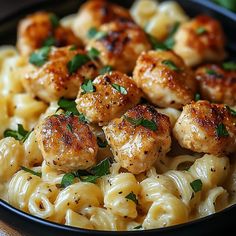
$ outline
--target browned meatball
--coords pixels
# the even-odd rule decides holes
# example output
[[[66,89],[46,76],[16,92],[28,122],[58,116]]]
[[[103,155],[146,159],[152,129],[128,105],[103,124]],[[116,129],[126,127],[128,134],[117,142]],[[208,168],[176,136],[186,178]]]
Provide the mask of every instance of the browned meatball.
[[[130,108],[136,105],[139,101],[141,96],[141,92],[136,85],[132,79],[126,75],[119,72],[111,72],[104,75],[98,76],[93,82],[94,92],[85,93],[81,87],[76,102],[78,111],[84,114],[89,121],[93,123],[98,123],[99,125],[103,125],[111,120],[120,116],[126,112]]]
[[[223,103],[227,104],[231,106],[235,106],[236,104],[236,71],[232,71],[224,70],[221,65],[213,64],[208,64],[198,68],[196,71],[196,78],[199,82],[199,84],[201,95],[202,98],[210,101],[213,102],[219,103]]]
[[[150,102],[161,107],[167,107],[180,108],[193,100],[196,88],[194,76],[190,68],[186,66],[181,58],[171,51],[148,51],[141,54],[138,59],[133,73],[133,77],[138,87],[141,88]]]
[[[122,72],[127,73],[132,72],[138,57],[142,52],[150,49],[150,44],[145,33],[141,28],[131,21],[125,20],[118,20],[102,25],[99,29],[100,32],[103,32],[103,37],[95,38],[90,41],[87,46],[88,49],[92,48],[96,48],[100,53],[100,59],[103,65],[110,65],[115,69]]]
[[[181,25],[179,29],[175,35],[175,41],[174,50],[178,55],[182,57],[185,62],[188,66],[194,66],[207,61],[211,61],[215,62],[220,61],[224,59],[226,54],[224,49],[225,43],[225,38],[223,30],[219,22],[209,16],[203,15],[197,17],[192,20]]]
[[[69,73],[68,67],[68,63],[78,54],[82,55],[86,55],[87,53],[79,49],[73,50],[72,51],[70,46],[57,49],[53,47],[49,53],[47,60],[43,66],[37,67],[33,67],[26,75],[23,80],[23,84],[27,92],[31,93],[34,96],[38,97],[44,101],[49,102],[57,100],[61,97],[71,98],[75,98],[79,90],[80,86],[83,82],[85,78],[94,78],[98,75],[98,71],[97,64],[93,61],[89,61],[84,64],[77,69],[74,73]]]
[[[37,12],[33,14],[28,16],[20,21],[18,29],[17,47],[21,54],[25,55],[29,55],[31,53],[35,50],[42,47],[45,41],[51,37],[55,42],[55,46],[62,47],[60,46],[74,45],[81,46],[81,42],[74,34],[71,29],[58,25],[53,25],[53,21],[51,17],[55,15],[45,12]],[[58,22],[54,22],[54,24],[56,23]]]
[[[197,152],[201,152],[218,155],[231,153],[236,151],[236,116],[233,116],[230,111],[225,105],[215,104],[210,103],[207,101],[199,101],[186,105],[183,109],[183,111],[177,121],[173,130],[174,135],[177,140],[182,147],[190,149]]]
[[[124,168],[134,174],[138,174],[149,169],[157,159],[166,154],[170,149],[171,142],[170,131],[170,122],[168,117],[157,112],[154,107],[147,105],[139,105],[126,112],[123,117],[112,120],[108,125],[103,127],[104,132],[112,151],[116,161]]]
[[[103,0],[97,1],[91,0],[89,1],[88,1],[80,7],[78,14],[74,22],[73,29],[74,33],[79,37],[85,42],[88,40],[88,31],[92,28],[98,28],[103,24],[114,20],[120,18],[125,19],[132,19],[128,10],[122,7],[107,1]]]
[[[41,121],[36,130],[36,135],[40,150],[41,150],[43,157],[48,165],[55,169],[60,171],[67,172],[75,171],[79,169],[86,169],[96,164],[96,157],[98,149],[96,138],[92,132],[87,124],[80,122],[78,116],[59,114],[61,115],[52,115]]]

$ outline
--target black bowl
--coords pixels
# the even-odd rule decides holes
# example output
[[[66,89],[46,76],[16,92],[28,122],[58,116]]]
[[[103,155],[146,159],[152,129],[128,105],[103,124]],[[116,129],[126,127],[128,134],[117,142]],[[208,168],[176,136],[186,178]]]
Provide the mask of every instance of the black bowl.
[[[236,216],[236,205],[227,208],[222,211],[212,215],[196,220],[187,223],[160,229],[156,229],[143,231],[117,232],[88,230],[62,225],[50,222],[31,215],[21,211],[13,207],[4,201],[0,199],[0,219],[11,225],[14,229],[15,227],[26,235],[32,235],[36,236],[41,235],[59,236],[86,235],[101,235],[136,235],[177,236],[188,236],[186,235],[196,236],[216,234],[216,235],[231,234],[230,232],[234,232],[234,223]],[[47,10],[52,11],[61,16],[76,12],[83,1],[75,0],[60,1],[56,0],[42,0],[42,2],[38,4],[34,4],[19,10],[1,19],[0,20],[0,45],[5,44],[15,44],[17,22],[27,14],[31,13],[38,10]],[[188,15],[193,16],[204,13],[212,16],[219,20],[222,24],[227,37],[227,50],[229,53],[229,59],[236,58],[236,42],[235,38],[236,24],[236,14],[222,8],[208,1],[194,0],[177,0],[188,14]],[[115,2],[126,7],[130,7],[133,1],[131,0],[122,1],[116,0]]]

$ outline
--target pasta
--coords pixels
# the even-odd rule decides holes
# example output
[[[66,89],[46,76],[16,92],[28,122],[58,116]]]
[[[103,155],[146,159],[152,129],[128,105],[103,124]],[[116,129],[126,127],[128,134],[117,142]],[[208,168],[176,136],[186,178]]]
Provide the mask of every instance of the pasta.
[[[235,160],[236,122],[234,98],[232,93],[236,75],[234,62],[221,62],[226,54],[224,47],[224,34],[218,21],[206,16],[198,16],[190,20],[178,3],[173,1],[137,0],[129,10],[110,2],[89,0],[81,7],[78,13],[66,16],[60,20],[52,13],[38,12],[23,19],[18,29],[17,48],[13,46],[0,46],[0,198],[22,211],[52,222],[90,230],[123,231],[154,229],[180,224],[216,213],[236,202],[236,164]],[[218,104],[204,100],[199,101],[203,94],[198,85],[200,79],[215,80],[221,80],[217,85],[220,91],[226,91],[228,104]],[[212,85],[205,82],[203,92],[212,90]],[[194,37],[193,43],[187,43],[188,39]],[[230,86],[223,83],[230,80]],[[27,21],[32,31],[27,29]],[[201,64],[201,68],[191,67]]]

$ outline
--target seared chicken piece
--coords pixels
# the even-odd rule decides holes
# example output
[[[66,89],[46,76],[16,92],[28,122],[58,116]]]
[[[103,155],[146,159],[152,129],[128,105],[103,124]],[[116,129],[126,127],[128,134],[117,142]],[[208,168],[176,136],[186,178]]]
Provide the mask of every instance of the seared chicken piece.
[[[199,67],[196,72],[196,79],[198,80],[201,94],[201,98],[208,100],[212,102],[220,103],[224,103],[231,106],[235,106],[236,104],[236,71],[232,71],[224,70],[220,65],[214,64],[207,64],[207,65]]]
[[[150,51],[146,52],[143,52],[138,59],[133,73],[133,77],[138,87],[142,89],[145,94],[147,99],[152,103],[161,107],[165,107],[180,108],[193,100],[196,86],[194,77],[192,71],[186,66],[181,58],[171,51]]]
[[[179,29],[175,35],[175,41],[174,50],[178,55],[182,57],[185,62],[188,66],[194,66],[207,61],[218,62],[216,61],[221,61],[225,58],[226,54],[224,49],[225,43],[225,38],[223,30],[219,22],[209,16],[201,15],[190,21],[181,25]]]
[[[74,34],[71,29],[61,26],[55,17],[55,15],[45,12],[37,12],[28,16],[20,21],[18,29],[17,46],[19,52],[23,55],[29,55],[35,50],[42,47],[48,41],[46,40],[51,40],[55,46],[59,47],[63,46],[72,45],[82,46],[81,42]]]
[[[103,24],[120,18],[123,19],[127,19],[131,20],[131,17],[128,10],[122,7],[104,0],[96,1],[90,0],[80,7],[78,14],[74,22],[73,26],[73,30],[75,34],[85,42],[89,41],[88,40],[88,33],[90,29],[99,27]]]
[[[61,96],[68,98],[75,98],[79,90],[80,86],[83,82],[85,78],[95,78],[98,74],[98,69],[97,63],[94,63],[94,61],[89,61],[77,68],[75,72],[69,74],[68,63],[72,61],[75,56],[79,54],[82,55],[86,55],[86,52],[79,49],[73,50],[69,47],[57,48],[52,47],[49,53],[47,60],[43,66],[30,68],[23,81],[23,85],[27,92],[47,102],[58,100]]]
[[[147,105],[139,105],[126,112],[123,117],[112,120],[108,125],[103,128],[107,140],[110,146],[116,161],[124,168],[134,174],[138,174],[147,170],[153,165],[156,160],[167,153],[170,149],[171,142],[170,131],[170,122],[168,117],[157,112],[154,107]]]
[[[183,111],[177,121],[173,130],[174,135],[177,140],[182,147],[190,149],[196,152],[201,152],[218,155],[222,155],[234,152],[236,151],[236,117],[232,115],[230,109],[223,105],[217,104],[213,104],[207,101],[199,101],[186,105],[183,109]]]
[[[81,169],[86,169],[96,164],[96,157],[98,149],[96,138],[92,132],[87,124],[80,122],[78,116],[59,114],[61,115],[56,114],[48,117],[40,122],[36,130],[36,135],[38,143],[44,159],[49,166],[59,171],[68,172],[75,171]]]
[[[141,92],[136,85],[132,79],[126,75],[119,72],[112,72],[102,75],[98,76],[93,82],[93,88],[94,92],[85,93],[81,86],[76,102],[78,111],[84,114],[89,121],[93,123],[98,123],[99,125],[103,125],[107,123],[114,118],[120,117],[123,114],[130,108],[136,105],[139,101],[141,96]]]
[[[87,46],[88,49],[92,48],[96,48],[100,53],[100,59],[103,65],[110,65],[115,69],[122,72],[127,73],[132,72],[138,57],[142,52],[150,49],[150,44],[147,37],[145,33],[141,28],[131,21],[127,20],[117,20],[103,25],[98,29],[104,35],[98,38],[96,37],[90,41]]]

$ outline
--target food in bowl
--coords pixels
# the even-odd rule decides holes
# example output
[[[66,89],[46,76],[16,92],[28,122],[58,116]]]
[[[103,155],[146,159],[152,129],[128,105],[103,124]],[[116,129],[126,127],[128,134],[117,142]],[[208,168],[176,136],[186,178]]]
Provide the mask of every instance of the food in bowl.
[[[110,2],[103,1],[87,1],[79,10],[77,14],[61,19],[51,12],[35,12],[21,20],[18,27],[17,46],[1,46],[0,51],[0,102],[2,110],[0,118],[0,198],[18,209],[52,222],[93,230],[124,231],[153,229],[166,227],[183,223],[215,213],[236,202],[235,183],[236,165],[234,156],[236,152],[236,101],[235,97],[236,63],[228,60],[225,48],[225,36],[220,22],[209,16],[203,15],[190,19],[176,2],[160,2],[149,0],[137,0],[129,10]]]

